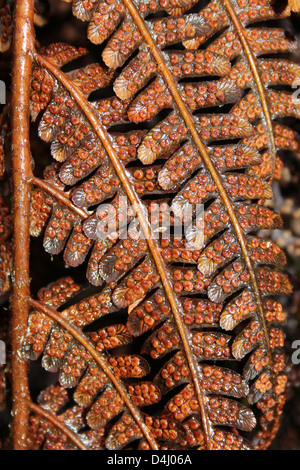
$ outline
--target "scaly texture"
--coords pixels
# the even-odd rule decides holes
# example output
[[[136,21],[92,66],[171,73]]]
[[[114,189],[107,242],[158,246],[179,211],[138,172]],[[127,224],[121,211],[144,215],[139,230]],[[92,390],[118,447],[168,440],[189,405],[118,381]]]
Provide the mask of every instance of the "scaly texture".
[[[194,1],[72,0],[73,15],[88,23],[87,32],[90,42],[102,46],[103,65],[92,63],[65,73],[60,68],[87,54],[87,50],[59,42],[34,53],[30,109],[32,120],[38,120],[38,136],[49,145],[54,162],[45,169],[43,178],[32,177],[30,235],[44,234],[44,249],[53,256],[63,251],[65,265],[76,268],[87,260],[87,279],[97,290],[89,297],[71,277],[57,280],[38,292],[38,300],[30,300],[32,309],[22,352],[28,361],[42,356],[42,367],[51,372],[59,372],[59,384],[50,386],[39,395],[38,404],[31,404],[29,448],[62,449],[76,448],[117,450],[135,444],[140,449],[268,449],[277,431],[285,399],[286,372],[281,325],[286,320],[277,296],[291,293],[289,278],[281,269],[286,262],[284,253],[274,241],[264,239],[261,230],[281,228],[281,217],[265,205],[273,197],[272,181],[280,175],[281,164],[278,151],[298,149],[298,134],[281,123],[283,117],[299,117],[299,105],[288,90],[300,76],[300,66],[275,54],[295,51],[296,43],[279,27],[258,26],[259,21],[286,19],[297,6],[294,1],[279,11],[269,0],[212,0],[201,11]],[[89,102],[92,92],[113,85],[114,96]],[[138,355],[116,350],[130,344],[139,348]],[[95,326],[107,314],[106,326]],[[196,218],[198,208],[203,207],[203,217]],[[146,334],[142,349],[138,337]],[[71,388],[72,402],[66,389]]]

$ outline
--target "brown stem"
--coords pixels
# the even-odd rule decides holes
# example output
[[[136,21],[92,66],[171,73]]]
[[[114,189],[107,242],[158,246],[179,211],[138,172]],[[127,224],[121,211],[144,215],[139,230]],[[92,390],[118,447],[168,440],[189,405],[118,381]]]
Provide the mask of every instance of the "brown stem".
[[[14,279],[11,303],[12,313],[12,378],[13,400],[13,445],[15,450],[25,450],[26,446],[29,411],[28,401],[29,397],[27,374],[27,365],[20,352],[28,317],[30,291],[29,286],[30,281],[29,272],[29,224],[30,202],[30,185],[29,178],[31,170],[31,159],[29,141],[29,108],[31,73],[34,30],[33,31],[34,0],[15,0],[14,36],[14,59],[12,81],[12,149],[13,183],[14,187],[13,196],[13,208],[14,252],[13,256],[14,268]]]

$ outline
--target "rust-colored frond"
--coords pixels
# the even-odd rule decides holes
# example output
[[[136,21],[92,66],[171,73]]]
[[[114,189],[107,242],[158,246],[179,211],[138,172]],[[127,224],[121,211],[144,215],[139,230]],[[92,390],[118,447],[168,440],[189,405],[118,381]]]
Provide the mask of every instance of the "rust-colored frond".
[[[11,9],[11,2],[7,0],[2,0],[0,4],[0,52],[4,52],[8,50],[10,46],[11,42],[11,24],[12,20],[11,15],[12,14]]]
[[[76,303],[58,313],[57,309],[76,294],[80,288],[71,278],[64,278],[40,290],[38,294],[38,301],[32,301],[33,310],[29,317],[29,323],[23,347],[23,354],[29,359],[36,359],[42,354],[42,367],[51,372],[59,371],[59,385],[52,386],[41,394],[38,400],[38,406],[33,404],[29,440],[30,448],[48,448],[51,444],[52,448],[87,447],[93,449],[107,447],[111,449],[120,449],[129,442],[143,437],[151,448],[158,448],[155,440],[178,442],[178,430],[168,437],[159,435],[159,428],[152,429],[154,425],[148,424],[147,417],[138,409],[157,403],[161,395],[158,386],[149,381],[141,380],[149,371],[149,365],[143,357],[136,355],[113,354],[105,355],[106,351],[131,342],[131,335],[125,325],[113,323],[106,327],[87,333],[82,332],[82,328],[105,315],[112,314],[116,309],[112,301],[112,290],[107,288],[94,295]],[[121,420],[125,421],[125,416],[129,419],[131,431],[115,435],[119,427],[113,428],[107,435],[107,424],[124,411]],[[70,401],[66,388],[75,388],[74,393],[75,407],[68,407],[67,411],[56,416],[57,412]],[[85,433],[76,434],[85,425],[91,429]],[[128,384],[122,383],[123,379],[136,379]],[[166,421],[172,429],[172,419]]]
[[[9,111],[9,105],[7,105],[2,113],[0,117],[0,178],[4,178],[5,170],[6,161],[8,157],[10,142],[10,134]]]
[[[33,71],[32,87],[31,92],[31,111],[32,119],[35,120],[40,111],[45,109],[51,99],[54,88],[55,82],[51,75],[44,69],[38,66],[36,66]],[[42,49],[41,53],[42,53],[54,64],[59,67],[64,65],[83,55],[87,54],[87,50],[82,48],[78,49],[67,44],[58,43],[52,45],[47,48]]]
[[[95,450],[100,450],[104,448],[104,434],[102,430],[98,431],[93,431],[89,430],[79,434],[78,431],[85,426],[84,408],[77,406],[71,406],[61,414],[57,415],[61,408],[69,403],[69,398],[67,390],[61,386],[57,385],[52,385],[41,392],[38,398],[38,405],[33,405],[31,411],[28,438],[28,448],[31,450],[70,450],[79,449],[84,450],[88,449]]]
[[[82,47],[60,42],[41,48],[33,40],[33,11],[27,0],[17,0],[25,9],[15,11],[21,22],[31,14],[30,27],[22,55],[28,75],[18,116],[14,108],[12,123],[14,163],[14,183],[23,186],[13,199],[13,228],[4,198],[0,202],[0,293],[10,291],[9,276],[14,275],[13,307],[16,313],[24,301],[24,312],[15,344],[22,363],[16,374],[19,378],[31,360],[53,375],[55,380],[32,401],[24,374],[24,395],[17,389],[24,413],[14,431],[25,449],[155,450],[229,450],[268,449],[277,432],[286,396],[287,376],[283,327],[287,318],[279,298],[292,294],[291,282],[284,270],[287,260],[279,239],[271,234],[284,226],[275,200],[282,168],[281,150],[299,152],[299,135],[289,125],[300,116],[299,100],[295,99],[294,86],[300,79],[300,67],[289,59],[288,53],[296,51],[296,41],[285,29],[291,11],[299,11],[298,1],[285,2],[280,8],[271,0],[213,0],[197,4],[197,0],[67,0],[69,7],[95,47]],[[32,280],[38,294],[30,296],[29,236],[42,238],[43,249],[52,256],[61,254],[62,262],[55,276],[49,273],[49,281]],[[4,163],[6,119],[0,119],[0,177]],[[17,246],[12,267],[10,235],[13,229]],[[27,163],[24,168],[17,155],[18,148]],[[17,74],[14,70],[14,103],[17,99],[16,90]],[[4,37],[2,16],[0,8],[0,35]],[[37,134],[29,147],[30,131]],[[18,246],[18,230],[25,241]],[[26,128],[21,140],[17,131]],[[29,422],[27,435],[22,422]],[[0,374],[0,400],[3,387]],[[31,158],[38,163],[34,171]],[[40,156],[34,148],[43,148]]]

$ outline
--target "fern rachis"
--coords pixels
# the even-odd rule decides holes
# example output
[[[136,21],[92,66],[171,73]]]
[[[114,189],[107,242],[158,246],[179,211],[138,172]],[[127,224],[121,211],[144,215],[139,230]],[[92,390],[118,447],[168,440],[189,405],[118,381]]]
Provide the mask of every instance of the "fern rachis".
[[[74,269],[86,269],[87,283],[96,287],[96,293],[86,296],[83,288],[69,276],[53,282],[38,292],[38,300],[34,300],[26,287],[24,294],[29,313],[22,349],[24,371],[28,361],[42,357],[42,365],[48,372],[58,372],[58,383],[41,392],[37,404],[15,403],[15,413],[30,412],[28,440],[22,444],[31,448],[120,449],[134,442],[141,449],[266,449],[276,434],[284,403],[286,376],[281,325],[286,320],[280,304],[273,296],[291,293],[288,277],[281,269],[287,259],[276,242],[262,238],[261,230],[281,228],[280,216],[264,205],[272,196],[272,182],[279,164],[278,150],[298,147],[296,133],[275,120],[285,116],[299,117],[299,109],[290,92],[277,90],[276,85],[291,86],[299,76],[299,67],[284,58],[275,59],[263,56],[295,50],[295,42],[280,28],[269,27],[269,21],[290,16],[289,6],[280,11],[267,0],[254,5],[249,1],[212,1],[202,8],[193,1],[161,2],[72,0],[73,15],[88,23],[88,39],[102,49],[102,64],[90,63],[74,71],[62,72],[61,67],[87,54],[87,50],[60,43],[36,51],[31,29],[20,35],[27,45],[27,80],[21,102],[33,120],[38,122],[39,138],[48,143],[55,162],[45,168],[43,179],[33,175],[28,159],[29,147],[24,142],[19,158],[27,157],[24,192],[32,237],[44,233],[44,249],[53,256],[63,251],[64,263]],[[155,236],[150,221],[164,222],[171,208],[171,227],[174,231],[176,218],[188,213],[182,223],[189,227],[183,238]],[[111,214],[118,214],[116,233],[106,236],[113,220],[98,208],[109,201]],[[114,95],[94,101],[88,100],[92,92],[113,84]],[[25,9],[32,12],[31,1],[19,0],[15,19],[23,22]],[[204,204],[203,227],[194,223],[195,214],[185,209]],[[19,311],[20,284],[15,283],[13,311]],[[204,247],[192,247],[201,235],[203,229]],[[15,263],[18,272],[16,253],[23,246],[16,236]],[[23,221],[15,211],[15,229]],[[118,319],[124,310],[128,318],[118,323]],[[31,210],[27,202],[31,185]],[[26,63],[26,56],[20,52],[20,61]],[[105,326],[98,322],[108,315]],[[159,214],[157,200],[164,209]],[[145,342],[138,350],[142,334]],[[123,206],[126,197],[131,206]]]

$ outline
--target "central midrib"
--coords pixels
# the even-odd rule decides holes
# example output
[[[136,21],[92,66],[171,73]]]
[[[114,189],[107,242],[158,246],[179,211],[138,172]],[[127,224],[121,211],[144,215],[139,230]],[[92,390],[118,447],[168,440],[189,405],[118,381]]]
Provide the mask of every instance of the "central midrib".
[[[151,235],[151,231],[141,209],[139,200],[131,186],[123,167],[119,162],[114,150],[106,133],[86,101],[86,106],[82,106],[83,97],[65,75],[69,91],[79,104],[81,108],[93,126],[98,136],[106,149],[132,204],[137,205],[137,215],[147,239],[148,244],[171,306],[186,355],[194,384],[202,419],[207,448],[211,449],[211,427],[206,408],[206,398],[201,389],[199,370],[189,343],[188,333],[182,320],[178,305],[166,273],[164,263],[158,249]],[[185,122],[207,168],[210,172],[226,208],[241,247],[243,257],[249,273],[260,315],[261,323],[264,332],[265,344],[270,356],[268,345],[269,341],[262,304],[256,278],[248,252],[246,241],[233,207],[221,179],[210,158],[206,148],[202,142],[195,126],[193,118],[182,99],[172,75],[167,67],[160,51],[153,40],[144,20],[131,0],[123,0],[123,1],[150,50],[152,55],[156,61],[160,72],[163,76],[173,97],[175,103]],[[64,74],[55,67],[55,71],[51,70],[60,80]],[[52,70],[52,64],[42,58],[45,66]],[[229,10],[230,2],[224,0],[224,4]],[[75,95],[80,97],[79,102]]]
[[[271,116],[269,111],[269,107],[263,83],[261,79],[256,60],[254,55],[252,51],[247,38],[245,32],[244,28],[235,12],[230,0],[223,0],[224,5],[228,12],[235,27],[241,43],[243,47],[250,68],[254,77],[257,89],[260,99],[263,111],[264,118],[267,126],[267,130],[269,135],[270,146],[272,153],[272,170],[275,171],[276,151],[276,147],[273,129]]]
[[[35,53],[35,60],[41,65],[47,68],[69,92],[86,116],[103,145],[127,194],[131,204],[135,207],[136,213],[143,231],[160,277],[172,310],[173,315],[182,343],[194,385],[204,429],[204,433],[207,449],[211,450],[211,438],[212,432],[206,408],[206,397],[202,391],[200,383],[201,377],[201,372],[196,361],[191,349],[189,335],[183,322],[177,299],[173,293],[173,289],[170,283],[160,251],[153,238],[148,223],[143,214],[143,208],[122,165],[119,160],[116,152],[111,143],[108,135],[101,124],[90,105],[77,87],[71,81],[67,75],[60,70],[44,57],[37,53]]]

